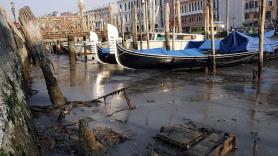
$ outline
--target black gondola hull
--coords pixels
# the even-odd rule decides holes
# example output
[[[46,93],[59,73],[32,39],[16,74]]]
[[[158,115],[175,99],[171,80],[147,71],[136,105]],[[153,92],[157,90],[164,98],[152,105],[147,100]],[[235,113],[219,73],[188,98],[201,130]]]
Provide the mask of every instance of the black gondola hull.
[[[123,66],[127,68],[138,69],[163,68],[163,69],[172,68],[180,68],[190,70],[194,70],[203,69],[207,67],[211,67],[212,57],[209,55],[193,57],[192,56],[184,57],[176,57],[164,55],[151,55],[139,53],[124,49],[124,48],[119,45],[117,45],[117,55],[116,55],[118,63]],[[222,54],[216,55],[216,63],[218,68],[237,65],[244,63],[248,63],[258,56],[258,52],[241,52],[243,53],[227,54]]]
[[[97,47],[97,59],[99,63],[106,64],[117,64],[116,57],[115,59],[115,54],[105,53],[103,53],[102,48],[98,46]]]

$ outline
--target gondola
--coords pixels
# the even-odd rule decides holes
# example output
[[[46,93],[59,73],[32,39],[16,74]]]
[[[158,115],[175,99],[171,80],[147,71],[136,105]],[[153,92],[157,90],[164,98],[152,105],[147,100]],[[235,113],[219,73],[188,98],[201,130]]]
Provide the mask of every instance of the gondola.
[[[192,48],[186,48],[183,50],[173,51],[169,51],[160,48],[134,51],[123,48],[120,44],[116,43],[117,48],[116,55],[115,54],[118,64],[126,68],[137,69],[164,68],[162,69],[173,68],[180,68],[190,70],[204,69],[204,68],[212,66],[212,55],[210,55],[210,51],[205,51],[199,49],[199,47]],[[238,32],[233,32],[226,38],[221,41],[217,50],[217,55],[215,56],[217,68],[239,65],[243,63],[248,63],[258,59],[258,39],[250,37]],[[277,53],[278,41],[266,41],[265,46],[266,59],[271,58],[277,57]]]
[[[98,45],[97,44],[97,49],[96,58],[99,63],[106,64],[117,64],[116,57],[115,59],[115,55],[114,53],[110,53],[110,49],[108,48],[103,48]]]
[[[140,69],[161,68],[165,69],[170,68],[180,68],[190,70],[194,70],[203,69],[207,67],[211,67],[212,56],[197,50],[193,49],[184,50],[178,51],[169,51],[169,53],[166,51],[162,51],[162,53],[157,52],[151,53],[145,53],[141,51],[134,51],[128,50],[117,44],[116,61],[117,59],[118,64],[126,68],[133,69]],[[218,68],[221,67],[236,65],[246,62],[250,62],[252,59],[258,55],[258,52],[241,52],[243,53],[227,54],[220,54],[216,55],[216,63]],[[193,52],[197,53],[199,54],[190,56],[189,53]],[[183,53],[178,55],[173,55],[173,53]]]

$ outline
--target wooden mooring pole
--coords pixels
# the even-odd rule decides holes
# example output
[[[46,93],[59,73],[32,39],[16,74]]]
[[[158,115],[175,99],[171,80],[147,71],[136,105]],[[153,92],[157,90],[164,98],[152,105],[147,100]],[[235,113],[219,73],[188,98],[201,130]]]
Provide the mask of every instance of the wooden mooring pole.
[[[211,29],[210,31],[211,35],[211,47],[212,63],[212,69],[214,74],[216,74],[216,66],[215,51],[215,39],[214,32],[215,34],[214,27],[214,14],[213,7],[214,9],[213,4],[213,0],[208,0],[209,12],[210,30]]]
[[[87,55],[86,42],[86,36],[83,36],[83,46],[84,52],[85,62],[89,61],[88,60]]]
[[[230,9],[229,0],[226,0],[226,29],[227,37],[229,34],[229,23]]]
[[[172,0],[172,5],[173,19],[173,24],[172,39],[172,50],[175,50],[175,35],[176,21],[176,9],[175,4],[176,6],[176,0]]]
[[[144,11],[145,9],[145,15],[146,29],[146,34],[147,48],[148,50],[150,48],[149,39],[149,22],[148,18],[149,20],[148,7],[148,0],[145,0],[144,7],[145,7]]]
[[[75,40],[73,35],[69,35],[68,38],[69,55],[70,64],[72,65],[76,64],[76,51],[75,44]]]
[[[137,27],[137,10],[135,4],[132,9],[132,29],[133,45],[133,49],[136,49],[137,51],[138,47],[138,42]]]
[[[204,14],[205,22],[204,20],[205,24],[205,31],[204,29],[205,33],[205,39],[208,39],[209,37],[209,32],[208,34],[209,30],[209,9],[207,4],[204,9]]]
[[[166,3],[164,7],[164,26],[165,36],[166,44],[165,42],[166,50],[170,50],[170,36],[169,31],[170,33],[169,24],[169,16],[170,12],[169,3]]]
[[[138,20],[140,20],[139,24],[140,22],[139,26],[140,40],[140,50],[144,49],[143,48],[142,37],[143,39],[142,31],[143,27],[142,29],[143,24],[142,26],[143,19],[142,21],[143,17],[142,4],[142,0],[137,1],[140,3],[139,6],[140,13],[139,17],[140,19]]]
[[[180,1],[181,0],[177,0],[176,5],[177,11],[178,25],[178,33],[182,33],[182,28],[181,15]]]
[[[43,43],[43,38],[41,33],[40,26],[36,18],[32,12],[29,7],[24,7],[19,10],[19,17],[25,37],[26,37],[26,41],[29,46],[28,45],[28,50],[32,50],[37,58],[38,58],[45,80],[49,96],[52,103],[57,106],[58,105],[62,105],[66,104],[67,100],[66,99],[61,92],[60,88],[56,79],[52,71],[52,67],[51,62],[48,58],[46,54],[46,48],[44,44]]]
[[[263,68],[264,52],[264,34],[265,20],[266,4],[266,0],[260,0],[259,15],[260,15],[259,18],[259,54],[258,71],[258,79],[260,82],[262,75]]]

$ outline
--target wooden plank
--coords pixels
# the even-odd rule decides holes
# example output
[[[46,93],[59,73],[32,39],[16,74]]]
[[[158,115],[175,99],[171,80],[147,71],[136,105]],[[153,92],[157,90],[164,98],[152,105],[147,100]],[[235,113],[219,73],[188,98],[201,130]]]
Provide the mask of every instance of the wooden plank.
[[[163,131],[160,132],[158,136],[159,138],[170,143],[183,149],[187,149],[188,148],[193,144],[197,142],[203,138],[205,134],[198,130],[180,126],[175,126],[173,127],[165,127],[164,126]]]
[[[224,156],[235,148],[235,137],[234,135],[221,132],[211,129],[202,128],[198,127],[191,123],[186,124],[162,127],[160,132],[155,139],[153,143],[149,146],[150,150],[149,155],[152,156],[175,156],[179,155],[194,156]]]

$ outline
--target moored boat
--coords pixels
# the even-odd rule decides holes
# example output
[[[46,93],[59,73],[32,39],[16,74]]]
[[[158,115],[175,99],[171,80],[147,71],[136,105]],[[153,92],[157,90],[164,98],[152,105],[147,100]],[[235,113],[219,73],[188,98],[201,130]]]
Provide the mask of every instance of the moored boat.
[[[185,48],[184,50],[180,50],[168,51],[162,48],[149,49],[145,50],[127,50],[117,43],[115,43],[117,46],[116,57],[117,63],[126,68],[139,69],[162,68],[181,68],[191,70],[202,69],[211,66],[212,55],[210,53],[209,48],[205,49],[201,49],[202,45],[208,43],[206,42],[203,43],[194,48]],[[217,50],[216,60],[216,64],[218,68],[222,67],[238,65],[244,63],[248,63],[257,59],[258,57],[258,42],[256,38],[250,37],[238,32],[233,32],[226,38],[219,43],[219,47]],[[277,57],[278,40],[274,41],[266,40],[265,47],[266,59],[270,58]]]

